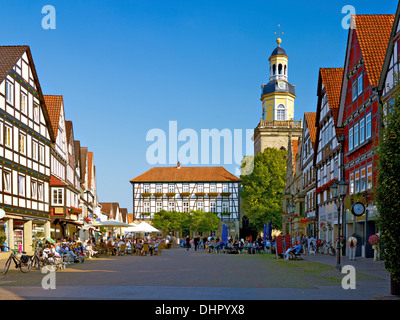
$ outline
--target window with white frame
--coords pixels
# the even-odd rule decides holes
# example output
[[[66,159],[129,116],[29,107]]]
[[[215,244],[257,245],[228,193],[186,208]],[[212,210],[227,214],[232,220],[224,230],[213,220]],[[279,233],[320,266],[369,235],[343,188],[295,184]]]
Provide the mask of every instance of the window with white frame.
[[[358,169],[355,173],[355,193],[358,193],[360,190],[360,172]]]
[[[361,171],[361,176],[360,191],[365,191],[366,189],[366,168],[362,168]]]
[[[12,148],[12,127],[5,125],[5,129],[4,142],[5,146]]]
[[[216,203],[215,202],[211,202],[210,205],[210,212],[216,213]]]
[[[358,94],[357,81],[354,81],[352,85],[352,99],[353,101],[357,98]]]
[[[173,184],[169,184],[169,193],[174,193],[175,188]]]
[[[359,125],[358,123],[354,125],[354,147],[357,147],[359,143]]]
[[[40,163],[44,163],[44,146],[40,144],[38,146],[38,160]]]
[[[215,191],[216,193],[216,185],[215,184],[211,184],[210,187],[210,192],[214,193]]]
[[[349,137],[348,150],[351,151],[354,147],[354,141],[353,128],[350,128],[349,131]]]
[[[354,194],[354,174],[353,172],[350,176],[349,187],[349,194]]]
[[[367,113],[366,120],[366,137],[367,139],[371,137],[372,128],[371,119],[371,113],[369,113],[368,115]]]
[[[19,138],[19,152],[25,155],[26,153],[26,147],[25,149],[26,141],[26,137],[25,135],[20,133]]]
[[[43,190],[44,186],[43,183],[39,183],[38,181],[38,200],[40,201],[44,201],[44,194]]]
[[[360,144],[362,144],[365,140],[365,118],[362,118],[359,123],[360,129]]]
[[[276,113],[276,120],[281,121],[285,121],[286,119],[286,110],[284,105],[283,104],[279,104],[281,105],[278,105]]]
[[[360,95],[363,91],[363,76],[362,74],[358,77],[357,81],[358,83],[357,82],[358,90],[358,95]]]
[[[204,203],[202,202],[197,202],[197,210],[203,211],[204,209]]]
[[[26,189],[25,182],[25,176],[19,175],[18,176],[18,190],[19,190],[18,192],[19,196],[25,197],[25,187]]]
[[[168,211],[173,212],[171,211],[175,211],[175,203],[173,202],[169,202],[168,205]]]
[[[189,185],[187,184],[183,184],[183,192],[189,192]]]
[[[39,105],[36,103],[34,103],[34,107],[33,112],[34,118],[33,118],[35,122],[39,122]]]
[[[35,200],[38,198],[38,192],[37,185],[38,187],[37,181],[33,180],[31,180],[31,198]]]
[[[6,101],[11,104],[13,104],[14,98],[14,87],[12,83],[8,81],[6,81]]]
[[[163,206],[162,207],[162,202],[156,202],[156,212],[160,212],[162,210]]]
[[[11,193],[11,172],[10,172],[3,170],[3,191],[9,193]]]
[[[185,212],[185,213],[189,212],[189,203],[188,202],[184,202],[183,205],[183,212]]]
[[[52,204],[55,205],[63,205],[63,188],[52,188]]]
[[[199,193],[203,192],[204,188],[203,189],[203,184],[198,184],[197,189]]]
[[[227,202],[222,202],[222,212],[225,213],[229,212],[229,203]]]
[[[149,193],[150,188],[149,184],[145,184],[144,187],[144,193]]]
[[[367,168],[367,187],[368,189],[372,189],[373,182],[372,169],[372,165],[369,165]]]
[[[145,213],[150,213],[150,202],[144,202],[143,205],[144,210],[142,211]]]
[[[222,192],[229,192],[229,185],[227,184],[225,184],[224,183]]]
[[[157,184],[156,187],[156,192],[158,193],[162,193],[162,185],[161,184]]]
[[[33,140],[32,141],[32,159],[37,161],[38,159],[38,145],[37,141]]]

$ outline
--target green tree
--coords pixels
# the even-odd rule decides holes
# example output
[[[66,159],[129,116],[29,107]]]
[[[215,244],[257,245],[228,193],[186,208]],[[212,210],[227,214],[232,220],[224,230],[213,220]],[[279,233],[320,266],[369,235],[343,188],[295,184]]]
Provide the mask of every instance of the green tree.
[[[286,176],[286,151],[273,148],[268,148],[254,156],[253,170],[248,171],[249,165],[246,166],[246,170],[241,172],[242,186],[241,196],[243,209],[251,224],[255,226],[259,232],[262,230],[264,225],[271,221],[272,223],[272,228],[281,229],[282,225],[281,215],[282,207],[282,190],[284,189]],[[251,157],[245,157],[244,162],[252,161]],[[242,168],[244,167],[245,163],[243,163]]]
[[[394,102],[389,111],[386,107],[381,109],[382,125],[380,131],[379,144],[377,148],[378,164],[377,177],[377,181],[375,189],[377,209],[379,213],[378,224],[380,232],[380,241],[381,253],[385,263],[385,267],[391,274],[394,281],[400,284],[400,221],[399,217],[400,207],[400,181],[399,177],[400,167],[400,89],[398,84],[394,98]]]
[[[211,212],[204,212],[199,210],[195,211],[192,210],[190,216],[191,217],[190,222],[190,230],[192,231],[201,232],[205,232],[212,231],[218,229],[219,223],[220,220],[216,214]]]

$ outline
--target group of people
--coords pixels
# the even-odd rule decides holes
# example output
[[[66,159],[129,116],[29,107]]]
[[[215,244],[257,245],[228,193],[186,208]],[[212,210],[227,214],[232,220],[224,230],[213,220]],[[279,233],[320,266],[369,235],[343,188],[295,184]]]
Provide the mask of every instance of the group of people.
[[[252,241],[249,239],[234,240],[232,237],[228,237],[225,242],[218,238],[210,237],[195,237],[191,240],[188,235],[185,239],[181,239],[180,242],[182,247],[186,248],[187,252],[193,246],[195,251],[200,250],[204,250],[210,253],[215,252],[224,252],[234,254],[244,253],[253,254],[263,252],[270,249],[271,244],[268,241],[265,246],[263,241],[260,237],[256,240]]]

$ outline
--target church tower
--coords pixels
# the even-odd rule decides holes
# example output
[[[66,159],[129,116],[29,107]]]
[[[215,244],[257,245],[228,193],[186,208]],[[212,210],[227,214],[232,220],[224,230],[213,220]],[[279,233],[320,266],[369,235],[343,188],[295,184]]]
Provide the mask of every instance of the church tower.
[[[294,86],[288,82],[288,62],[289,58],[281,45],[282,40],[279,37],[276,41],[278,45],[273,51],[269,59],[269,82],[261,87],[262,116],[258,125],[255,129],[253,138],[254,142],[254,154],[261,152],[267,147],[271,147],[279,149],[287,149],[289,136],[293,140],[297,140],[302,134],[302,120],[298,121],[294,121],[294,104],[296,96]]]

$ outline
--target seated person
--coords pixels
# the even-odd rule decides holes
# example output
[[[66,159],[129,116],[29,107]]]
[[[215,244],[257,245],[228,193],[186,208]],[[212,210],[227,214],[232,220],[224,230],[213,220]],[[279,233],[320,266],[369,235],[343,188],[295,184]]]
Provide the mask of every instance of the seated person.
[[[286,251],[285,256],[286,254],[286,259],[285,259],[286,261],[289,260],[289,256],[290,252],[294,252],[299,253],[302,249],[302,247],[299,241],[298,242]]]

